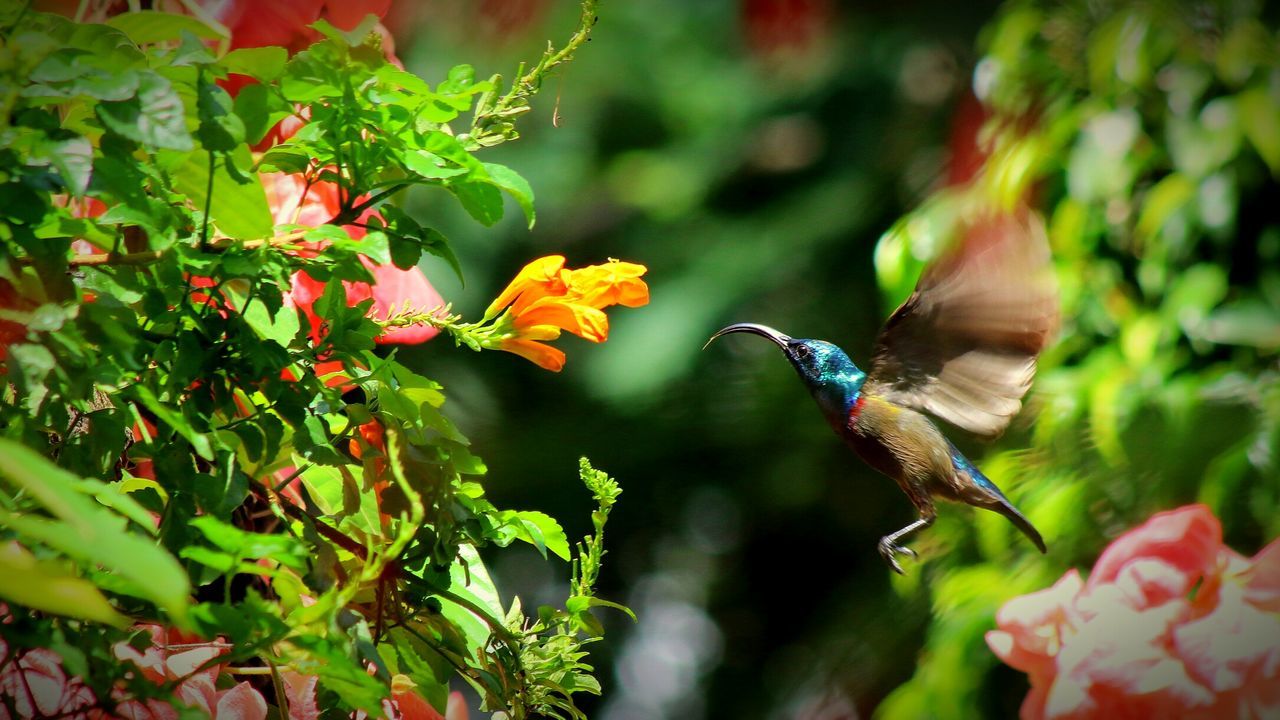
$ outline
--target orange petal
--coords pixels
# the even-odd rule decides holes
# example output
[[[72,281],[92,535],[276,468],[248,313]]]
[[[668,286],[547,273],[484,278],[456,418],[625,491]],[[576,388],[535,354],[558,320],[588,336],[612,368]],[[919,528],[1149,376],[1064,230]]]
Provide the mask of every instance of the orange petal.
[[[518,338],[514,338],[502,342],[501,349],[518,355],[545,369],[558,373],[563,367],[566,358],[563,352],[555,348],[540,342]]]
[[[519,331],[518,336],[522,339],[541,341],[545,341],[558,339],[562,333],[562,329],[554,325],[534,325],[526,327],[519,327]]]
[[[531,303],[550,294],[563,294],[564,291],[560,280],[560,272],[566,259],[558,254],[540,258],[529,263],[521,269],[517,275],[491,304],[486,311],[484,317],[489,318],[496,316],[503,308],[515,302],[517,303],[513,311],[518,314]]]
[[[590,266],[572,271],[568,280],[569,292],[580,297],[582,302],[600,308],[615,304],[633,307],[648,303],[648,287],[640,278],[648,269],[642,265],[614,260],[604,264]]]
[[[514,326],[523,335],[525,331],[536,326],[549,325],[561,328],[593,342],[603,342],[608,336],[608,319],[604,312],[588,305],[571,302],[565,302],[562,298],[548,297],[534,303],[522,314],[516,316]]]

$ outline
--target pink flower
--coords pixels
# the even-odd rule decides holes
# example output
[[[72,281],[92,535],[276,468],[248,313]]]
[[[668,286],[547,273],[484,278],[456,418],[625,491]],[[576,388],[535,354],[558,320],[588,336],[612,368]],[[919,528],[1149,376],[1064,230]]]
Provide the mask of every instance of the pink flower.
[[[40,648],[30,650],[16,658],[9,658],[9,647],[0,639],[0,662],[4,663],[0,676],[0,698],[9,698],[19,718],[60,715],[73,712],[93,705],[95,700],[91,690],[78,678],[68,677],[61,665],[61,658],[52,650]],[[5,703],[0,700],[0,719],[6,720],[10,717]]]
[[[374,277],[374,283],[344,282],[348,306],[354,306],[368,299],[373,299],[371,314],[376,319],[385,319],[406,306],[427,312],[445,305],[443,300],[419,268],[402,269],[391,265],[378,264],[362,257],[361,261]],[[277,224],[290,223],[315,227],[326,223],[340,212],[339,187],[333,183],[321,181],[308,184],[300,174],[263,173],[261,177],[267,192],[268,203]],[[321,320],[313,310],[314,303],[324,292],[325,284],[300,271],[293,275],[289,299],[310,320],[313,342],[320,339]],[[375,341],[384,344],[419,344],[439,334],[437,329],[423,324],[386,329]],[[344,227],[350,237],[356,240],[365,236],[365,229],[356,225],[349,225]],[[312,251],[321,253],[324,247],[316,246]]]
[[[988,646],[1006,663],[1027,673],[1032,687],[1020,710],[1024,720],[1107,717],[1259,717],[1280,712],[1280,539],[1248,560],[1223,545],[1221,525],[1205,505],[1194,505],[1159,514],[1115,540],[1100,556],[1086,583],[1074,569],[1049,589],[1013,599],[997,612],[997,630],[987,633]]]

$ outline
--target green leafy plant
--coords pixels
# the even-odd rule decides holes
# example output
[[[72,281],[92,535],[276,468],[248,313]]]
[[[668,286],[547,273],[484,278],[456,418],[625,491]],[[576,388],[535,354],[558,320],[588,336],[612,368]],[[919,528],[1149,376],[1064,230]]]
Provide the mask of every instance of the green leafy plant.
[[[581,478],[598,502],[593,536],[572,549],[558,521],[540,512],[496,509],[479,482],[487,469],[443,411],[444,390],[379,345],[429,337],[444,316],[437,297],[415,267],[424,253],[440,256],[462,273],[446,237],[388,202],[411,185],[448,191],[481,224],[502,219],[505,193],[534,222],[533,190],[514,169],[479,159],[476,152],[517,137],[514,124],[548,73],[571,57],[595,23],[595,2],[586,0],[577,33],[504,90],[500,76],[480,80],[463,64],[434,86],[389,61],[372,17],[348,31],[320,19],[307,30],[317,41],[292,55],[283,47],[231,47],[236,34],[211,17],[143,11],[77,21],[7,3],[0,10],[0,563],[0,598],[7,603],[0,668],[19,684],[37,671],[63,672],[59,698],[22,693],[3,698],[8,715],[114,709],[130,702],[218,708],[229,702],[303,717],[317,708],[406,713],[409,694],[444,709],[452,677],[469,682],[487,708],[522,716],[581,717],[572,696],[599,690],[581,646],[603,632],[590,608],[615,605],[594,597],[604,524],[620,489],[583,460]],[[505,611],[477,550],[520,540],[573,564],[574,578],[565,610],[543,608],[531,619],[516,602]],[[418,289],[412,296],[386,298],[380,288],[393,281]],[[218,693],[201,697],[191,682],[205,673]],[[178,651],[207,653],[198,662],[178,663]]]

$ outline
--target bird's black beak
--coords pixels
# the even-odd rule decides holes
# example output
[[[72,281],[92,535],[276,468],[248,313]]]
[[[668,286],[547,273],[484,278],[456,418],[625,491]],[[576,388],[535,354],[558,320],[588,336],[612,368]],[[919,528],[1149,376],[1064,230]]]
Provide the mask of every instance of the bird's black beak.
[[[770,327],[753,323],[737,323],[723,328],[715,333],[704,345],[704,349],[716,339],[724,335],[736,332],[745,332],[759,335],[769,339],[785,351],[787,351],[792,338]]]

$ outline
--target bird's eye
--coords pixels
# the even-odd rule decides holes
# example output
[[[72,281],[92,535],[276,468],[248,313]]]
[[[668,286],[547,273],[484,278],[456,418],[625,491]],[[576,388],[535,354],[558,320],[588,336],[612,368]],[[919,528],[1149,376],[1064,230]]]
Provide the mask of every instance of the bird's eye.
[[[803,345],[797,345],[795,350],[795,354],[797,358],[803,359],[807,359],[811,354],[811,350],[807,346]]]

